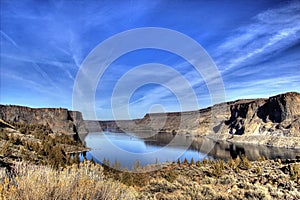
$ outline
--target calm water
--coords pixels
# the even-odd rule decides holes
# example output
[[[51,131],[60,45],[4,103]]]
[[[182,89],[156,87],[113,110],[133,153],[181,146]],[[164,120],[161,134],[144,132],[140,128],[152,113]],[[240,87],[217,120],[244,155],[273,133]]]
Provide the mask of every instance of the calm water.
[[[194,138],[187,136],[173,136],[169,134],[157,134],[150,138],[142,139],[145,134],[135,133],[130,133],[130,135],[125,133],[103,132],[99,132],[97,133],[89,133],[85,138],[86,145],[92,149],[90,152],[87,152],[87,159],[93,158],[96,162],[100,162],[104,159],[109,160],[111,165],[117,161],[120,163],[122,168],[128,167],[127,168],[131,169],[137,159],[141,165],[158,163],[169,161],[169,162],[176,161],[179,157],[182,162],[186,158],[190,161],[192,157],[195,161],[206,159],[221,159],[226,160],[232,157],[235,158],[237,155],[244,154],[251,160],[256,160],[260,155],[270,159],[281,158],[294,158],[298,155],[300,155],[300,150],[296,150],[281,148],[272,148],[263,146],[249,145],[236,145],[226,142],[216,143],[208,139],[198,138]]]

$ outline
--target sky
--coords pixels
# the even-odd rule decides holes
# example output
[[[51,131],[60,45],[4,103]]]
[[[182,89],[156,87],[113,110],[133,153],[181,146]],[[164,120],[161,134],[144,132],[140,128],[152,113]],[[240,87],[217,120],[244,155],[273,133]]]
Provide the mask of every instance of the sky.
[[[1,0],[0,55],[1,68],[0,103],[21,105],[33,107],[63,107],[73,109],[73,89],[77,74],[81,67],[84,60],[95,47],[105,40],[121,32],[137,28],[150,27],[159,27],[175,30],[188,36],[200,44],[213,60],[220,74],[224,84],[225,100],[229,101],[238,99],[266,97],[290,91],[300,92],[300,1],[253,0],[237,1],[188,1],[184,0],[168,1],[142,1],[97,1],[65,0],[33,1]],[[158,63],[169,66],[183,76],[194,91],[198,101],[196,105],[189,106],[186,110],[194,110],[207,107],[212,104],[211,96],[203,77],[183,58],[173,53],[155,49],[142,49],[127,53],[113,61],[99,80],[95,96],[95,111],[98,119],[104,120],[116,118],[112,112],[111,98],[115,87],[122,76],[140,65],[148,63]],[[140,118],[149,112],[166,112],[183,111],[173,90],[156,83],[140,85],[130,96],[128,104],[131,118]],[[166,81],[175,88],[181,86],[172,77],[157,70],[151,72],[151,67],[149,73],[155,77],[155,73],[166,76]],[[84,114],[86,120],[92,117]],[[116,112],[122,112],[121,108]],[[132,79],[131,84],[136,82]]]

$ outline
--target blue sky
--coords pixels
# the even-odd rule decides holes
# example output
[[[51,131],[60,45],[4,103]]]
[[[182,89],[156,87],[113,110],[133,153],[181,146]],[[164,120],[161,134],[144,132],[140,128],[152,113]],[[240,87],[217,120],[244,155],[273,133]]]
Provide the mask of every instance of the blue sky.
[[[243,98],[266,97],[288,91],[300,91],[300,1],[250,1],[183,1],[74,1],[70,0],[60,1],[25,1],[1,0],[1,49],[0,53],[1,65],[0,103],[23,105],[34,107],[64,107],[72,109],[72,96],[74,81],[81,64],[90,51],[104,40],[113,35],[133,28],[150,27],[161,27],[175,30],[185,34],[197,41],[209,54],[214,61],[224,81],[225,91],[227,101]],[[205,83],[200,75],[195,72],[185,60],[171,53],[153,49],[146,49],[129,53],[116,60],[108,69],[100,80],[95,97],[95,110],[99,119],[112,119],[110,98],[115,85],[120,77],[129,70],[138,65],[154,62],[164,64],[172,67],[184,76],[191,85],[198,98],[198,109],[211,105],[210,95]],[[130,103],[130,113],[132,118],[138,118],[150,111],[153,105],[159,105],[163,108],[154,111],[179,111],[178,101],[171,91],[156,84],[143,85],[132,95]]]

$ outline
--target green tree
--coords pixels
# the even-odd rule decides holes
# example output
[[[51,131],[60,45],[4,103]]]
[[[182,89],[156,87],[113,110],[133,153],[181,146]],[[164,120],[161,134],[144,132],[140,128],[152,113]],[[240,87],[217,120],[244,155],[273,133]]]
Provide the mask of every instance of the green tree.
[[[194,165],[195,164],[194,159],[192,156],[190,163],[190,165]]]
[[[49,155],[50,164],[55,167],[64,166],[65,164],[66,159],[65,154],[63,150],[60,146],[55,146],[52,150]]]
[[[186,157],[183,162],[184,164],[188,165],[189,163]]]
[[[178,157],[177,164],[180,165],[181,165],[180,157],[179,159]]]

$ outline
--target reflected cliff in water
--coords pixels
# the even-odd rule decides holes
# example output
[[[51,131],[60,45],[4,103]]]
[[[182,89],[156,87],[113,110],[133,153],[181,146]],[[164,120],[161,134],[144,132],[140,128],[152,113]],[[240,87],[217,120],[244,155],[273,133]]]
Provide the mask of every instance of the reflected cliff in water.
[[[101,132],[89,133],[84,139],[86,145],[92,149],[87,155],[88,160],[92,158],[100,163],[103,159],[107,159],[113,162],[119,162],[122,167],[131,168],[136,160],[139,160],[140,164],[143,165],[152,164],[156,162],[176,161],[178,158],[182,161],[186,158],[190,161],[193,157],[194,161],[206,159],[220,159],[227,160],[230,158],[235,158],[239,155],[246,155],[249,160],[256,160],[259,156],[263,156],[269,159],[274,159],[278,158],[285,159],[293,159],[298,155],[300,155],[300,149],[292,149],[278,148],[245,144],[234,144],[227,142],[216,142],[210,139],[201,137],[195,138],[188,135],[176,135],[161,133],[141,133],[135,132],[127,133],[113,132]],[[151,137],[145,138],[146,135],[152,135]]]
[[[191,143],[189,150],[197,151],[201,153],[207,153],[207,155],[216,159],[220,159],[227,160],[231,158],[235,158],[240,155],[246,155],[249,160],[257,160],[261,155],[268,159],[274,159],[278,158],[285,159],[294,159],[300,155],[300,149],[293,149],[270,147],[260,145],[248,144],[234,144],[230,142],[223,141],[219,142],[216,142],[208,138],[200,137],[183,136],[181,137],[177,137],[177,140],[180,139],[182,140],[176,142],[181,145],[178,146],[185,145]],[[145,144],[159,146],[164,146],[174,139],[174,136],[167,134],[158,134],[148,139],[144,140]],[[211,149],[208,153],[206,148]]]

